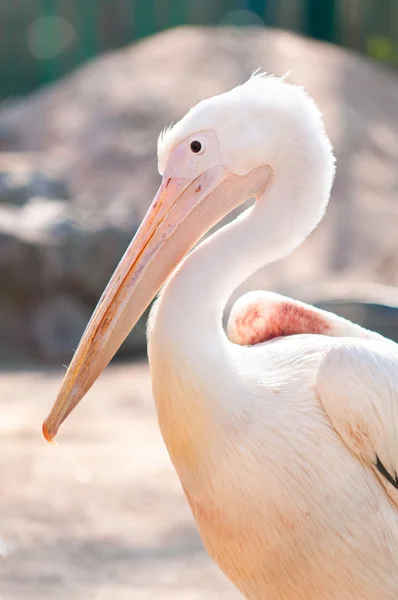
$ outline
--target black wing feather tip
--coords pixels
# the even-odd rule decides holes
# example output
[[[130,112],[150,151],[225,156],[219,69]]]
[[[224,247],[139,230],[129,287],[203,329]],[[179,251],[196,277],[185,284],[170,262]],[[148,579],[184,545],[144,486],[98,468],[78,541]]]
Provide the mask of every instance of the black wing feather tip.
[[[397,474],[395,474],[395,478],[389,473],[380,460],[377,454],[376,455],[376,466],[379,472],[397,489],[398,489],[398,478]]]

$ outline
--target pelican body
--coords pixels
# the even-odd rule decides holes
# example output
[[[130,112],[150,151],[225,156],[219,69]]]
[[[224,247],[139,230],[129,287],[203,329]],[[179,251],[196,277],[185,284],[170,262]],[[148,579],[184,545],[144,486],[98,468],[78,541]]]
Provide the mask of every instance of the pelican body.
[[[240,87],[197,104],[182,120],[160,136],[158,146],[159,170],[164,180],[142,224],[107,287],[89,323],[68,370],[55,403],[43,426],[46,438],[52,440],[61,424],[90,388],[155,295],[161,291],[151,311],[148,326],[148,351],[153,389],[161,432],[208,553],[248,600],[397,600],[398,592],[398,349],[395,343],[332,314],[270,292],[251,292],[237,301],[230,314],[227,331],[222,328],[222,316],[230,295],[246,277],[263,265],[281,259],[295,249],[318,224],[326,210],[334,175],[334,157],[317,107],[302,89],[277,78],[257,74]],[[250,197],[256,202],[239,217],[196,245],[210,228]]]

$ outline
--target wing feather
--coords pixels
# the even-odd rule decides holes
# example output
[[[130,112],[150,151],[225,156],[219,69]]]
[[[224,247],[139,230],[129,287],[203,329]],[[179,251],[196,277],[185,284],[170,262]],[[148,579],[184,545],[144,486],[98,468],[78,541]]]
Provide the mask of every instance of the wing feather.
[[[321,402],[334,427],[348,447],[365,463],[374,470],[394,502],[398,505],[398,346],[392,342],[371,340],[341,338],[326,351],[320,364],[317,377],[316,388]]]
[[[335,337],[349,336],[357,338],[384,340],[382,336],[374,332],[369,331],[337,315],[293,299],[272,292],[260,291],[253,291],[244,295],[235,302],[230,314],[227,327],[228,336],[233,343],[246,346],[262,343],[277,337],[301,334],[320,334]]]

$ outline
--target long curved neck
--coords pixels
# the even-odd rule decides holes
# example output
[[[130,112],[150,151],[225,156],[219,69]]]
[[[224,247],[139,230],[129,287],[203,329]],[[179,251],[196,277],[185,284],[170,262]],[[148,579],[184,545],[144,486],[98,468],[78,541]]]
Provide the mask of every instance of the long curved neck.
[[[229,297],[244,280],[262,266],[284,257],[300,244],[318,223],[322,216],[328,199],[329,192],[322,177],[313,175],[313,169],[319,165],[306,165],[307,169],[298,164],[293,173],[283,166],[273,172],[271,181],[263,196],[241,216],[212,235],[188,255],[162,292],[156,312],[156,334],[171,343],[174,349],[177,345],[184,355],[190,355],[196,364],[203,353],[213,352],[217,356],[228,343],[222,327],[222,315]]]
[[[241,353],[246,350],[229,342],[222,327],[222,314],[230,295],[242,281],[261,266],[285,256],[303,241],[321,218],[328,199],[330,186],[319,176],[312,178],[313,168],[319,166],[312,164],[306,169],[301,167],[294,173],[282,169],[274,171],[264,196],[257,199],[256,204],[240,217],[214,234],[191,252],[163,289],[151,314],[148,329],[148,351],[152,375],[152,385],[161,431],[172,460],[184,484],[189,485],[190,475],[200,469],[212,435],[217,436],[216,430],[215,407],[228,405],[230,410],[236,410],[237,399],[245,396],[240,393],[242,382],[240,378]]]

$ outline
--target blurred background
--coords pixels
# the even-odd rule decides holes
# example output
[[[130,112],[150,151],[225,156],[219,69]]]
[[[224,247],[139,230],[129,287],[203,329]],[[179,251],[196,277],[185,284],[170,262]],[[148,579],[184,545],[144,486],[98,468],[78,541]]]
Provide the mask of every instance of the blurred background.
[[[253,287],[279,291],[333,311],[398,341],[398,0],[0,0],[0,477],[0,599],[111,599],[207,599],[239,597],[205,555],[158,432],[145,356],[144,321],[140,322],[112,364],[61,432],[59,449],[50,447],[41,438],[40,427],[83,330],[104,287],[135,232],[158,185],[156,142],[160,130],[180,117],[200,99],[220,93],[246,80],[257,67],[280,76],[290,71],[290,81],[304,86],[320,105],[337,157],[337,176],[327,214],[317,231],[289,258],[256,274],[236,294]]]

